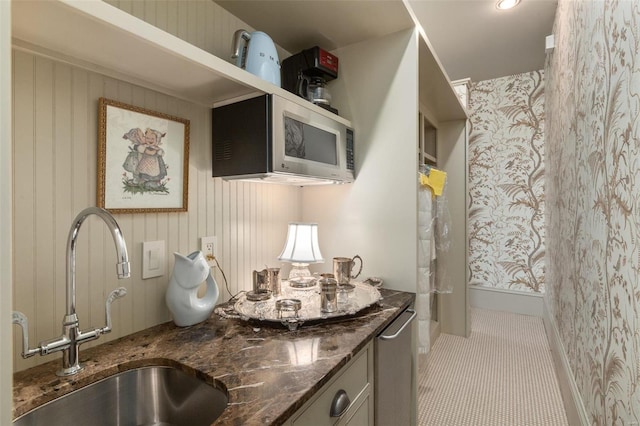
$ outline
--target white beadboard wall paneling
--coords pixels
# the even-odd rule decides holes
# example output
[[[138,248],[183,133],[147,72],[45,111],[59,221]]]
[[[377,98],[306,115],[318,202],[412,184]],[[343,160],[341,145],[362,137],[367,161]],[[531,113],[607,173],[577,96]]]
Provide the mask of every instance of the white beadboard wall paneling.
[[[128,295],[112,304],[114,332],[82,347],[86,348],[170,320],[164,297],[174,263],[173,252],[187,254],[200,248],[200,237],[210,235],[218,236],[219,259],[228,279],[231,293],[251,289],[251,270],[280,265],[276,258],[283,246],[288,222],[301,220],[301,188],[239,182],[228,182],[211,178],[211,110],[127,83],[21,51],[13,51],[14,114],[13,153],[14,174],[14,287],[13,308],[23,312],[29,317],[31,344],[57,336],[65,309],[65,261],[66,241],[72,220],[79,211],[96,203],[97,165],[97,120],[98,98],[102,96],[129,104],[190,119],[189,210],[185,213],[119,214],[116,218],[126,239],[132,267],[132,278],[119,281],[115,275],[115,250],[111,235],[100,219],[89,217],[79,233],[77,256],[77,308],[82,329],[102,326],[104,321],[104,302],[110,291],[119,286],[127,287]],[[167,273],[164,277],[141,280],[141,242],[163,239],[166,243]],[[50,360],[53,356],[22,359],[17,349],[13,354],[16,371]],[[215,275],[221,289],[221,301],[229,298],[220,272],[216,270]],[[21,347],[21,333],[15,326],[13,331],[15,348]]]
[[[229,182],[211,178],[211,110],[146,88],[20,50],[14,50],[13,55],[13,192],[14,205],[13,309],[22,311],[30,318],[29,333],[32,345],[58,335],[66,304],[65,289],[66,283],[65,262],[66,240],[72,220],[81,210],[96,203],[97,155],[97,118],[98,98],[102,96],[129,104],[189,119],[191,123],[189,181],[189,211],[185,213],[161,214],[121,214],[115,216],[126,239],[132,267],[132,278],[118,281],[114,272],[115,250],[111,236],[99,218],[89,218],[80,231],[77,256],[77,309],[82,329],[103,326],[104,301],[109,292],[119,286],[127,287],[128,295],[112,304],[114,329],[112,333],[82,347],[99,344],[169,320],[164,297],[174,262],[173,252],[187,254],[200,248],[200,236],[216,235],[218,239],[219,261],[227,277],[231,294],[251,289],[251,270],[280,265],[276,258],[283,246],[288,222],[301,219],[301,189],[296,187]],[[178,1],[110,1],[111,4],[230,62],[231,37],[237,28],[253,29],[209,0]],[[166,240],[167,274],[163,277],[141,280],[141,246],[143,241]],[[49,360],[56,356],[21,359],[18,349],[13,349],[14,370],[18,371]],[[229,299],[221,273],[217,269],[214,274],[221,288],[221,301]],[[21,332],[14,326],[14,348],[21,348]],[[289,265],[281,265],[286,276]],[[280,49],[281,59],[289,54]]]
[[[231,53],[233,34],[238,29],[254,30],[253,28],[227,11],[211,0],[135,0],[131,1],[117,0],[104,0],[108,3],[130,14],[227,61],[232,62]],[[280,60],[288,57],[290,53],[276,45]]]
[[[35,145],[34,105],[35,91],[34,77],[35,57],[18,53],[13,55],[13,136],[14,222],[14,238],[13,247],[14,263],[13,267],[14,273],[13,309],[22,311],[30,319],[29,328],[29,336],[36,342],[39,337],[36,331],[36,310],[34,269],[31,262],[35,257],[34,231],[35,199],[31,194],[35,194],[35,174],[33,161]],[[14,326],[14,356],[22,346],[20,332]],[[28,162],[20,162],[19,158],[29,158]],[[29,364],[23,361],[22,365],[35,365],[34,361]],[[23,211],[18,211],[18,204]],[[25,100],[18,102],[18,98]]]
[[[72,129],[74,102],[74,96],[78,92],[73,84],[73,71],[71,67],[61,64],[57,64],[54,75],[53,108],[55,119],[53,123],[54,139],[56,141],[54,154],[56,158],[73,158],[74,153],[72,144],[73,136]],[[53,263],[53,302],[52,333],[57,333],[60,329],[59,324],[55,322],[56,317],[60,320],[64,316],[66,302],[65,293],[65,250],[51,247],[51,259]],[[73,216],[72,205],[73,191],[58,191],[53,208],[53,218]],[[68,167],[55,167],[54,173],[53,187],[58,186],[71,188],[73,183],[72,170]],[[53,221],[53,236],[50,243],[64,239],[67,235],[70,224],[65,224],[61,221]],[[87,80],[80,80],[83,84]],[[71,105],[67,109],[66,105]]]
[[[53,305],[49,301],[53,299],[53,281],[49,279],[53,274],[52,254],[54,250],[52,245],[53,237],[51,222],[51,207],[55,204],[52,196],[54,192],[53,171],[54,166],[50,159],[54,157],[53,135],[52,133],[54,120],[53,113],[53,91],[39,89],[53,86],[53,64],[49,61],[36,58],[34,75],[35,93],[35,102],[34,113],[37,124],[42,126],[41,131],[37,131],[34,152],[34,163],[35,175],[34,188],[37,195],[34,205],[35,213],[33,226],[38,243],[35,247],[35,257],[37,261],[34,265],[35,283],[41,283],[38,287],[39,296],[36,300],[36,307],[38,314],[35,320],[36,329],[48,336],[57,331],[53,321]]]

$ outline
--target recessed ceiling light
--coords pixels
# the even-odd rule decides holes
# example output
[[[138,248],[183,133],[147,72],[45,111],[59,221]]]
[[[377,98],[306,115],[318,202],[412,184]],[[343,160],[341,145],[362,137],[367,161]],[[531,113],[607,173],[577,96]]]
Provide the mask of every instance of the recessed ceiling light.
[[[520,3],[520,0],[498,0],[497,5],[496,3],[496,8],[500,10],[505,10],[510,9],[514,7]]]

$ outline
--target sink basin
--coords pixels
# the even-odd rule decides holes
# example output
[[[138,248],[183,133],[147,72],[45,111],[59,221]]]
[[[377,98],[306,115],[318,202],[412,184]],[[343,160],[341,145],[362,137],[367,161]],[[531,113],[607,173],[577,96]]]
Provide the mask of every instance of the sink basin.
[[[91,426],[156,425],[160,426],[179,425],[192,426],[209,425],[222,414],[228,403],[227,393],[175,368],[154,366],[135,369],[117,374],[70,393],[41,406],[21,416],[14,421],[13,426],[27,426],[38,425],[59,426],[82,425]]]

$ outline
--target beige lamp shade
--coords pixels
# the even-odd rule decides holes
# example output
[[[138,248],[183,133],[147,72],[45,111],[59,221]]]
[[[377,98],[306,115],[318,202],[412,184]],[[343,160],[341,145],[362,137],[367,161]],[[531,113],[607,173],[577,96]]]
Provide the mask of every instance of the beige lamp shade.
[[[292,279],[299,278],[310,277],[311,273],[308,267],[309,263],[319,263],[324,262],[318,243],[318,225],[314,223],[289,223],[287,237],[284,249],[278,257],[278,260],[292,263],[292,268],[289,274],[290,284]],[[305,287],[315,285],[315,280],[307,279],[291,284],[298,287]]]
[[[318,263],[325,262],[320,251],[318,241],[318,225],[314,223],[289,223],[288,228],[287,239],[283,250],[277,260],[294,263]]]

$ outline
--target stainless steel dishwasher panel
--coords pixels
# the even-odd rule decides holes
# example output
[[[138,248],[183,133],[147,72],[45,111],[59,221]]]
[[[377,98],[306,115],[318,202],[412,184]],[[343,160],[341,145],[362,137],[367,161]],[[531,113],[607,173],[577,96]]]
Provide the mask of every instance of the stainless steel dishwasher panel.
[[[374,384],[375,402],[375,424],[379,426],[409,426],[412,421],[412,406],[415,399],[414,390],[414,373],[412,331],[411,323],[416,316],[416,310],[408,309],[402,313],[381,333],[377,337],[375,343],[375,379]]]

